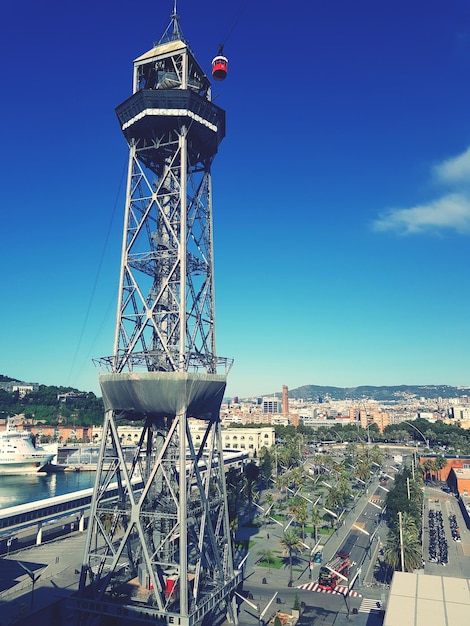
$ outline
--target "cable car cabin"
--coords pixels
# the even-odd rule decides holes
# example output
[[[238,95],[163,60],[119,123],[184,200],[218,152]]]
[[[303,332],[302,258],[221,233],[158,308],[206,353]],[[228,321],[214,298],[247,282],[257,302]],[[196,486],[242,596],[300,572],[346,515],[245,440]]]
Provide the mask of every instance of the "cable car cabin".
[[[221,55],[217,55],[212,61],[212,75],[215,80],[221,81],[225,79],[227,75],[228,69],[228,59]]]

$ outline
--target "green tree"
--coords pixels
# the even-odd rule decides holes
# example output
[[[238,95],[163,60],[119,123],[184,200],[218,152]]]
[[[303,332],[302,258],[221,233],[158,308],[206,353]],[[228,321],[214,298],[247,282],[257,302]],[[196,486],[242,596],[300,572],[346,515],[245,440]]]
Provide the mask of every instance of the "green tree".
[[[444,456],[439,456],[435,459],[434,463],[435,471],[437,472],[438,480],[441,480],[441,472],[447,465],[447,460]]]
[[[237,468],[230,468],[226,474],[226,479],[227,501],[229,517],[231,523],[236,517],[238,520],[238,514],[240,510],[243,499],[244,477]]]
[[[352,465],[354,465],[356,460],[357,452],[358,447],[356,442],[350,442],[346,445],[345,452],[348,458],[348,462],[351,462]]]
[[[426,459],[421,465],[425,475],[425,478],[428,479],[432,477],[432,473],[434,469],[434,464],[432,459]]]
[[[416,519],[408,512],[403,512],[402,517],[402,524],[401,522],[403,532],[408,533],[412,535],[418,540],[418,532],[417,528]]]
[[[371,475],[371,463],[367,457],[362,455],[357,457],[356,463],[354,471],[354,476],[359,480],[365,483],[370,479]]]
[[[275,485],[280,494],[282,494],[282,490],[286,488],[288,483],[288,475],[286,474],[278,474],[275,480]]]
[[[272,506],[274,502],[274,497],[272,493],[271,492],[267,492],[265,496],[266,510],[266,511],[270,511]]]
[[[325,506],[329,509],[333,511],[333,512],[344,504],[344,499],[343,494],[337,486],[332,486],[334,487],[329,488],[325,498]]]
[[[283,548],[289,559],[289,573],[290,571],[289,585],[292,585],[293,579],[293,557],[294,553],[301,551],[303,543],[301,538],[298,534],[294,529],[287,529],[284,533],[282,538],[280,539],[280,543]]]
[[[345,505],[352,495],[352,491],[350,482],[349,477],[345,471],[339,476],[338,481],[337,487],[340,493],[342,500],[341,506]]]
[[[253,506],[253,502],[256,502],[259,498],[259,493],[256,482],[253,481],[245,477],[245,482],[243,488],[243,492],[246,498],[248,503],[248,513],[250,522],[252,522],[254,514]]]
[[[421,527],[422,493],[420,486],[419,481],[413,481],[410,471],[407,469],[402,472],[395,475],[395,481],[386,498],[386,504],[390,527],[393,531],[397,531],[398,517],[398,512],[409,513],[414,519],[418,528]],[[410,496],[408,498],[408,491]]]
[[[323,519],[319,510],[318,507],[314,506],[312,510],[311,518],[311,522],[314,528],[314,538],[315,544],[317,543],[318,539],[318,527],[323,524],[322,523]]]
[[[377,444],[374,444],[370,449],[368,452],[368,457],[371,463],[379,466],[383,464],[385,456],[383,451],[381,449]]]
[[[403,546],[403,553],[404,571],[411,572],[415,569],[419,568],[421,564],[422,558],[421,546],[415,534],[412,532],[402,530]],[[388,566],[394,569],[401,569],[401,545],[399,532],[389,532],[386,545],[384,552],[384,559]]]
[[[259,556],[261,561],[267,563],[268,565],[268,570],[270,573],[271,569],[271,565],[274,561],[274,555],[272,550],[268,548],[263,548],[257,552],[258,556]]]
[[[274,453],[268,448],[263,446],[259,453],[259,477],[263,480],[265,484],[270,480],[273,474],[275,461],[274,457]]]
[[[300,497],[296,497],[291,500],[290,510],[296,522],[300,524],[302,528],[302,539],[306,538],[305,537],[305,525],[307,521],[308,517],[308,508],[307,503],[304,499]]]

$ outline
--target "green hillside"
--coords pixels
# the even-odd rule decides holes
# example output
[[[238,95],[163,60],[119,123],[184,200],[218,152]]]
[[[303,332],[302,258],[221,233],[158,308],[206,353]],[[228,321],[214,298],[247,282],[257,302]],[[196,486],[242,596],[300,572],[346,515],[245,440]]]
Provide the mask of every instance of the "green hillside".
[[[446,385],[410,385],[388,386],[361,386],[348,388],[328,386],[306,385],[293,389],[289,389],[289,397],[297,399],[316,400],[328,397],[333,400],[345,400],[347,399],[358,400],[366,398],[381,401],[399,401],[412,398],[449,398],[458,397],[470,394],[470,387],[457,387]]]
[[[90,425],[102,423],[104,411],[102,399],[97,397],[91,392],[82,392],[75,388],[54,386],[39,385],[38,391],[33,391],[21,397],[18,391],[11,391],[0,388],[0,417],[4,418],[22,413],[28,418],[33,418],[52,425],[62,424],[83,425]],[[0,383],[19,383],[23,382],[0,374]]]

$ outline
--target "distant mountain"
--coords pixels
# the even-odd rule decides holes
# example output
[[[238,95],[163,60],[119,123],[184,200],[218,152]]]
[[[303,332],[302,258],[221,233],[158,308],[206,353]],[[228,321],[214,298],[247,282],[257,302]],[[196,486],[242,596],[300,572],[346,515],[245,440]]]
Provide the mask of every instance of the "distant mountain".
[[[354,400],[369,399],[384,401],[402,400],[408,398],[448,398],[464,396],[470,394],[470,387],[457,387],[446,385],[411,385],[389,386],[362,386],[346,388],[329,386],[306,385],[295,389],[289,389],[289,397],[295,399],[318,400],[318,398],[337,400],[343,400],[350,399]]]

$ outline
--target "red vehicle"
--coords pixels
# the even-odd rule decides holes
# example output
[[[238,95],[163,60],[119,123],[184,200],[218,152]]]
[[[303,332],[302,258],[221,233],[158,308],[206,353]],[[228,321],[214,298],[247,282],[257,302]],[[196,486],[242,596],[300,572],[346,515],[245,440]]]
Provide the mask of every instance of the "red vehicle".
[[[334,590],[338,583],[346,577],[348,573],[348,569],[350,565],[350,561],[349,554],[342,552],[338,552],[334,558],[320,568],[318,583],[320,589],[330,590]]]

